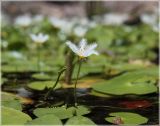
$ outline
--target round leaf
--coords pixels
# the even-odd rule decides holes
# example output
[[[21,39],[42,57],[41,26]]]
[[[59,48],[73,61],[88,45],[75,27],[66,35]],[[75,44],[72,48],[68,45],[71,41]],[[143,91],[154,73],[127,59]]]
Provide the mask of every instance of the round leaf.
[[[132,124],[137,125],[147,123],[148,119],[140,115],[135,113],[125,112],[116,112],[114,113],[110,113],[109,115],[114,117],[109,117],[105,118],[105,120],[111,123],[115,123],[114,122],[117,118],[121,118],[123,124],[130,124],[134,125]]]
[[[16,100],[12,100],[10,101],[2,101],[1,103],[3,106],[13,108],[18,110],[22,110],[22,105],[21,107],[20,101]]]
[[[123,74],[108,81],[105,81],[101,83],[94,84],[92,87],[95,91],[103,93],[111,94],[116,95],[133,94],[143,95],[144,94],[152,93],[157,91],[157,87],[154,84],[156,79],[158,75],[155,69],[149,69],[152,71],[147,70],[143,70],[132,72],[130,72]]]
[[[80,116],[75,116],[71,118],[66,122],[65,126],[66,125],[96,125],[93,121],[86,117]]]
[[[47,114],[49,115],[45,115],[35,119],[26,123],[28,125],[62,125],[62,123],[60,119],[56,116],[52,114]]]
[[[2,125],[22,125],[26,123],[26,122],[31,120],[30,116],[29,116],[26,114],[20,111],[15,109],[2,106],[1,113],[2,111],[2,116],[1,114],[2,118]]]
[[[40,90],[40,91],[45,89],[46,88],[50,88],[54,86],[55,84],[55,82],[53,81],[36,81],[38,82],[33,82],[28,84],[28,87],[35,90]],[[55,88],[56,89],[61,88],[61,84],[60,86],[59,82]]]
[[[37,74],[33,74],[32,77],[36,79],[45,80],[50,80],[51,78],[52,77],[46,74],[40,73],[41,74],[37,73]]]
[[[66,109],[65,107],[48,108],[38,108],[34,110],[34,114],[39,117],[47,114],[54,114],[61,119],[64,119],[72,117],[75,113],[76,110],[76,114],[79,115],[84,115],[90,113],[89,109],[83,106],[78,106],[78,108],[72,107]]]

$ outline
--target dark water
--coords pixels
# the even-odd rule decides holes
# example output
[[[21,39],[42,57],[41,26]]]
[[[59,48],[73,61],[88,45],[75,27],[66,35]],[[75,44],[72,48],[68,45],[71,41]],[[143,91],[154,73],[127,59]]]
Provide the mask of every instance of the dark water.
[[[91,113],[84,115],[92,120],[97,124],[102,125],[109,125],[110,123],[106,121],[105,120],[109,113],[114,112],[132,112],[137,113],[143,116],[148,118],[150,120],[145,124],[150,125],[155,125],[159,123],[158,116],[158,94],[156,93],[145,95],[138,96],[134,95],[114,96],[105,98],[103,97],[99,97],[91,95],[89,95],[89,93],[91,89],[77,89],[78,103],[80,105],[84,105],[91,109]],[[33,114],[33,110],[38,107],[50,107],[66,105],[69,107],[74,105],[73,90],[72,88],[64,89],[59,89],[51,93],[47,100],[44,100],[44,96],[47,91],[48,90],[40,91],[34,91],[30,89],[26,88],[26,84],[35,80],[31,78],[31,73],[22,73],[24,74],[19,73],[19,74],[15,73],[9,74],[11,73],[6,73],[2,76],[8,78],[8,81],[3,84],[2,87],[2,91],[10,92],[15,93],[23,97],[27,97],[33,99],[34,103],[32,104],[24,104],[23,107],[23,112],[24,112],[30,115],[33,119],[37,117]],[[128,107],[122,105],[121,103],[127,101],[144,101],[144,100],[150,103],[148,106],[144,106],[135,108],[126,108]],[[64,123],[67,120],[63,120]]]

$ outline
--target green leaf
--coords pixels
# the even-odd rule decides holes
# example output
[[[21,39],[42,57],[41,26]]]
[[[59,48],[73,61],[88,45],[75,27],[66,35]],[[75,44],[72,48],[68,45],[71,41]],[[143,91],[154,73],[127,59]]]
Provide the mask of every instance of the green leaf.
[[[55,82],[53,81],[38,81],[30,83],[27,85],[27,86],[32,89],[36,90],[40,90],[40,91],[45,89],[46,88],[50,88],[54,86],[55,84]],[[61,88],[61,84],[59,82],[55,88],[56,89]]]
[[[103,97],[108,98],[112,96],[106,94],[97,92],[98,91],[90,90],[92,91],[88,94],[100,97]]]
[[[111,123],[114,123],[114,120],[118,119],[116,118],[121,118],[121,119],[123,123],[124,124],[128,124],[137,125],[147,123],[148,119],[140,115],[135,113],[125,112],[113,112],[115,113],[110,113],[109,116],[114,116],[112,117],[106,117],[105,120]]]
[[[46,74],[42,73],[35,73],[37,74],[33,74],[32,77],[36,79],[45,80],[51,80],[52,78],[52,77]]]
[[[56,116],[53,114],[47,114],[49,115],[45,115],[35,119],[26,123],[28,125],[62,125],[62,123],[60,119]]]
[[[86,117],[80,116],[75,116],[71,118],[66,122],[65,126],[66,124],[67,126],[70,125],[96,125],[93,121]]]
[[[9,65],[3,65],[2,68],[2,72],[15,72],[16,71],[16,67]]]
[[[0,84],[3,85],[3,83],[7,81],[7,78],[3,78],[2,76],[1,81],[1,83]]]
[[[22,110],[22,108],[21,104],[19,100],[12,100],[8,101],[2,101],[1,103],[3,106],[13,108],[18,110]]]
[[[16,95],[9,93],[5,92],[1,92],[1,100],[4,101],[17,100],[18,100],[18,97]]]
[[[18,110],[22,110],[21,101],[20,103],[20,98],[18,98],[18,96],[8,93],[4,92],[1,92],[1,103],[3,106],[13,108]]]
[[[76,110],[77,115],[84,115],[90,113],[89,109],[83,106],[78,106],[77,110],[75,107],[71,107],[66,109],[65,107],[48,108],[38,108],[34,110],[34,114],[39,117],[47,114],[54,114],[61,119],[64,119],[72,117],[75,113]]]
[[[26,122],[31,120],[30,116],[29,116],[26,114],[20,111],[15,109],[2,106],[1,112],[2,112],[1,118],[2,116],[2,125],[22,125],[26,123]]]
[[[140,70],[132,72],[128,72],[112,79],[108,81],[106,81],[99,83],[93,85],[92,87],[95,91],[103,93],[111,94],[116,95],[133,94],[141,95],[146,94],[152,93],[157,91],[157,87],[155,85],[156,79],[158,78],[158,74],[157,69],[153,68],[151,69]]]

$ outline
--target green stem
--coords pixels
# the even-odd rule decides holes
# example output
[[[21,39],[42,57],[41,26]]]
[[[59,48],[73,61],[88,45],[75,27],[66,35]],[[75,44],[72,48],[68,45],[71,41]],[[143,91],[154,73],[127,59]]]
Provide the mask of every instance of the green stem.
[[[79,76],[81,65],[82,64],[81,60],[79,60],[78,73],[77,74],[76,81],[74,87],[74,97],[75,107],[77,107],[77,97],[76,92],[77,84]]]
[[[53,90],[57,85],[59,81],[60,77],[62,74],[66,69],[65,67],[60,71],[58,72],[58,76],[56,81],[53,87],[51,88],[50,89],[46,94],[44,98],[46,101],[48,97]]]

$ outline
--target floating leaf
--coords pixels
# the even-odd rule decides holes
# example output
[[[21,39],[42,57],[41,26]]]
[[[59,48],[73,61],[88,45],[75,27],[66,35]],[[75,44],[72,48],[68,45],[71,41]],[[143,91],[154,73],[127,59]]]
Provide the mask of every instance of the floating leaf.
[[[78,106],[77,110],[75,107],[71,107],[66,109],[65,107],[48,108],[38,108],[34,110],[34,114],[39,117],[47,114],[54,114],[61,119],[64,119],[72,117],[75,113],[76,110],[77,115],[84,115],[90,113],[89,109],[83,106]]]
[[[49,115],[45,115],[35,119],[26,123],[28,125],[62,125],[62,123],[60,119],[56,116],[53,114],[47,114]]]
[[[98,77],[93,77],[95,78],[91,77],[87,77],[87,78],[80,79],[77,84],[77,88],[86,88],[84,89],[89,88],[91,88],[91,85],[94,83],[103,81],[105,80]],[[74,88],[74,83],[69,85],[65,83],[64,82],[62,86],[64,87],[62,88]]]
[[[1,92],[1,103],[3,106],[13,108],[18,110],[22,110],[22,107],[19,99],[18,96],[16,96],[12,94],[4,92]]]
[[[3,65],[2,68],[2,72],[13,72],[18,71],[15,69],[17,68],[10,65]]]
[[[21,104],[19,100],[12,100],[8,101],[2,101],[1,103],[3,106],[13,108],[18,110],[22,110],[22,108]]]
[[[4,101],[17,100],[18,98],[19,97],[15,95],[10,93],[5,92],[1,92],[1,100]]]
[[[112,96],[106,94],[97,92],[93,90],[90,90],[92,91],[88,94],[100,97],[107,97],[105,98],[110,97]]]
[[[1,113],[2,113],[1,117],[2,115],[2,125],[22,125],[26,123],[26,122],[31,120],[30,116],[29,116],[26,114],[20,111],[15,109],[2,106]]]
[[[98,72],[98,74],[102,72],[103,71],[103,67],[98,65],[99,66],[95,65],[90,65],[92,64],[88,65],[83,65],[83,67],[81,67],[80,75],[79,76],[80,78],[85,76],[89,74],[97,74]],[[72,78],[75,79],[76,79],[78,69],[79,68],[75,67],[73,73]],[[93,68],[97,67],[96,68],[96,69]]]
[[[119,119],[120,117],[121,121],[120,124],[124,124],[137,125],[147,123],[148,119],[140,115],[135,113],[125,112],[113,112],[115,113],[110,113],[109,116],[113,116],[114,117],[109,117],[105,118],[105,120],[111,123],[115,123],[114,124],[116,123],[116,119]]]
[[[33,74],[32,77],[36,79],[45,80],[51,80],[51,76],[48,75],[43,73],[35,73],[37,74]]]
[[[105,65],[105,69],[108,75],[108,71],[110,75],[115,75],[125,71],[138,70],[146,67],[147,68],[144,64],[132,64],[124,63],[121,63],[117,64],[107,64]]]
[[[157,87],[155,85],[155,81],[152,80],[156,80],[158,78],[158,74],[157,69],[153,68],[152,69],[138,70],[139,71],[130,72],[123,74],[110,80],[105,82],[105,81],[101,83],[98,83],[92,86],[93,89],[98,92],[110,94],[116,95],[133,94],[137,94],[141,95],[155,92],[157,91]]]
[[[86,117],[80,116],[75,116],[71,118],[66,122],[65,126],[66,125],[96,125],[93,121]]]
[[[16,100],[17,102],[17,100],[24,104],[29,104],[33,103],[33,100],[32,100],[28,98],[21,97],[14,94],[9,93],[5,92],[1,92],[1,101],[4,102]]]
[[[27,86],[32,89],[37,90],[44,90],[46,88],[50,88],[54,86],[55,84],[55,82],[53,81],[38,81],[30,83],[27,85]],[[56,89],[61,88],[61,84],[59,82],[55,88]]]
[[[7,81],[7,78],[3,78],[2,76],[1,81],[1,83],[0,84],[3,85],[3,83]]]

